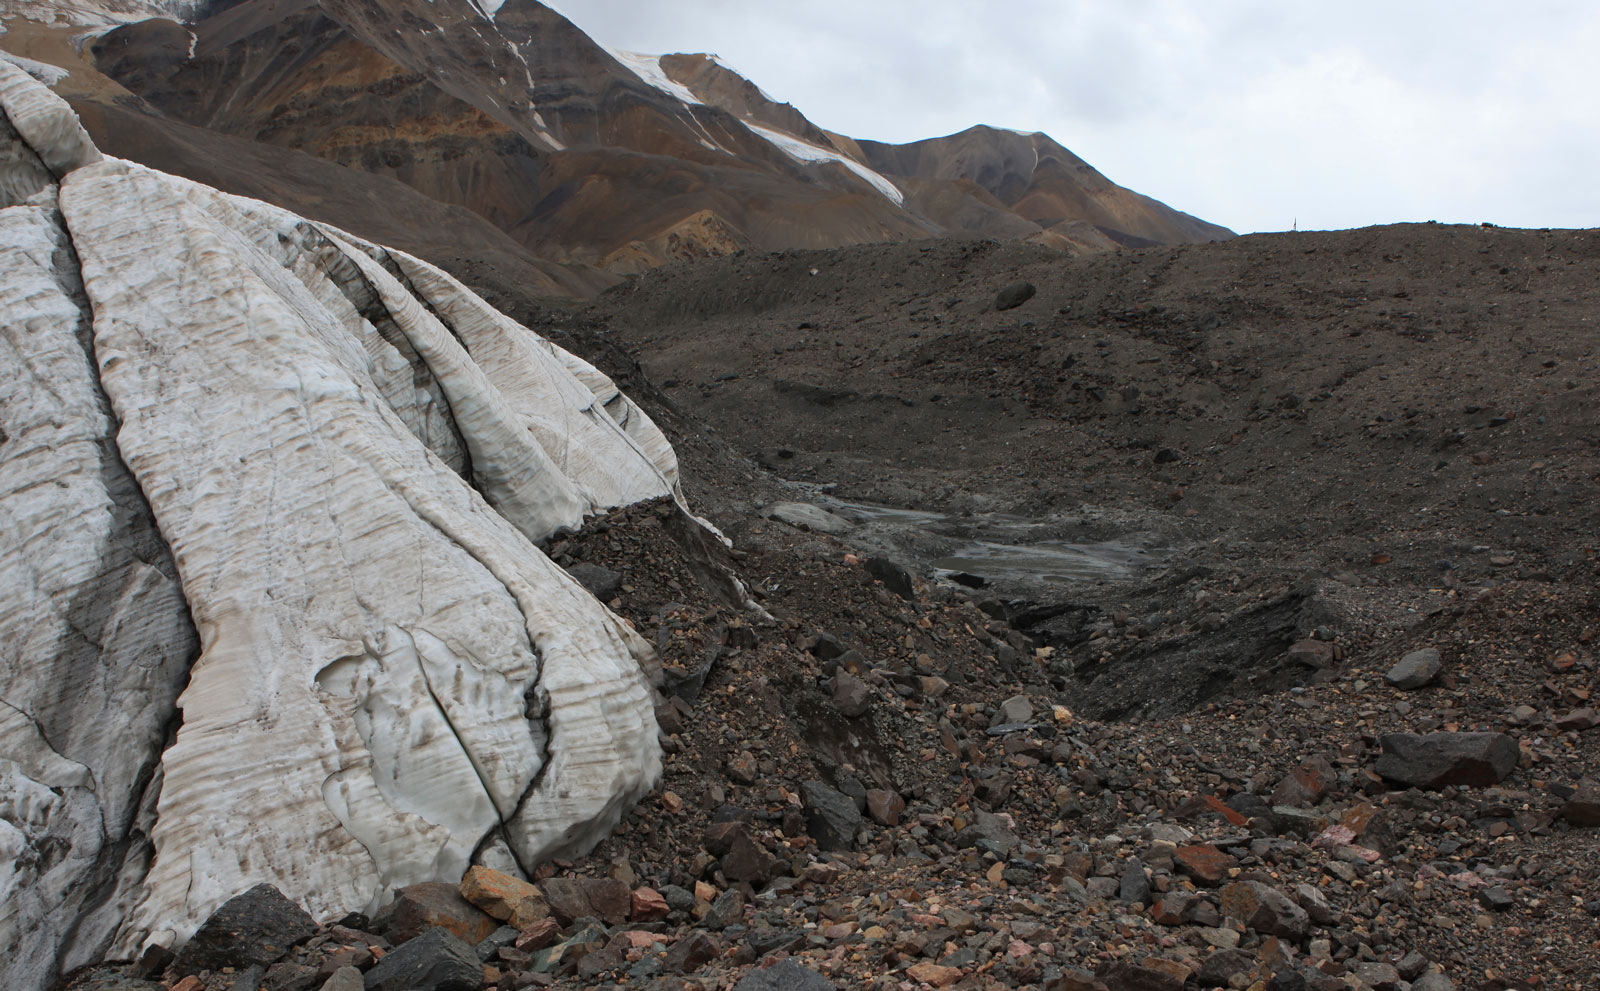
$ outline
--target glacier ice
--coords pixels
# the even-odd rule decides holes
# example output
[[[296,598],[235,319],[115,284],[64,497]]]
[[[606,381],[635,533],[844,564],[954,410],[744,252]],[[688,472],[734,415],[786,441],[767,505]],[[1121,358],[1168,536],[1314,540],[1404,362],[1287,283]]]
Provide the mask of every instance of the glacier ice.
[[[376,909],[393,886],[454,877],[483,856],[526,868],[595,843],[660,776],[649,645],[540,552],[536,543],[610,507],[679,495],[677,460],[661,431],[597,369],[492,309],[453,278],[423,261],[272,207],[98,154],[64,102],[12,64],[0,62],[0,496],[0,966],[5,987],[45,988],[62,969],[148,942],[180,943],[228,896],[268,880],[320,918]]]

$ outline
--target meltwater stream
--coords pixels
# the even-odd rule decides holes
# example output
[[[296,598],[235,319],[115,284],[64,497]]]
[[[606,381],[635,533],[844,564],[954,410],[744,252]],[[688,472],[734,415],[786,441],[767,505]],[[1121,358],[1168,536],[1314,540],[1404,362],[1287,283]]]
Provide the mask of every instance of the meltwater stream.
[[[1127,578],[1166,561],[1167,548],[1142,545],[1136,539],[1080,542],[1062,538],[1063,531],[1074,529],[1067,521],[992,513],[956,515],[847,502],[824,496],[815,500],[818,506],[857,525],[859,538],[875,538],[902,549],[941,576],[974,576],[986,583],[1029,582],[1068,583]]]

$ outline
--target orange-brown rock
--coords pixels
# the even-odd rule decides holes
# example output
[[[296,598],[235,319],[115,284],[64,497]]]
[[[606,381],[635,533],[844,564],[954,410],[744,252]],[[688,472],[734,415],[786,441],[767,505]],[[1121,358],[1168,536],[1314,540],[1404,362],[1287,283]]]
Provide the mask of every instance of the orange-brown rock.
[[[520,929],[549,915],[549,907],[537,887],[525,881],[483,866],[473,866],[464,875],[459,886],[460,893],[468,901],[495,919],[503,921],[519,920],[511,923]]]
[[[657,921],[667,918],[671,910],[663,895],[651,887],[640,887],[631,893],[631,904],[630,921],[635,923]]]

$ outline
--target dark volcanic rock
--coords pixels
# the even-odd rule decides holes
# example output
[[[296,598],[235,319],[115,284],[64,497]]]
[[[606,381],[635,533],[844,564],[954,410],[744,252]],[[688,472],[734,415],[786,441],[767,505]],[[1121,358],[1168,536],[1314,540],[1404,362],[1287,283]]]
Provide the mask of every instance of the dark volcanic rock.
[[[1563,808],[1563,815],[1568,822],[1577,826],[1600,826],[1600,784],[1586,780],[1580,784],[1576,791]]]
[[[865,560],[865,568],[872,577],[883,583],[888,590],[901,598],[909,601],[915,598],[911,574],[905,567],[890,559],[882,557],[872,557]]]
[[[664,966],[666,970],[676,973],[690,973],[716,959],[721,954],[721,948],[715,939],[703,933],[694,932],[672,944],[665,955]]]
[[[364,991],[477,991],[483,981],[483,970],[474,948],[443,928],[434,928],[387,953],[364,977]]]
[[[1387,780],[1422,789],[1438,789],[1449,785],[1488,786],[1500,782],[1516,768],[1520,755],[1519,748],[1511,737],[1498,733],[1459,733],[1439,732],[1424,735],[1410,734],[1387,734],[1382,739],[1384,752],[1375,765],[1377,773]]]
[[[853,799],[820,782],[810,781],[802,784],[801,790],[806,806],[807,831],[824,850],[848,850],[854,846],[855,836],[862,823],[862,815]]]
[[[178,954],[175,964],[178,973],[187,975],[206,970],[218,971],[224,967],[244,968],[271,964],[285,954],[294,944],[315,935],[316,924],[309,914],[271,885],[262,883],[227,901],[212,914]]]
[[[538,885],[550,907],[552,914],[563,927],[571,926],[576,919],[598,915],[582,882],[574,878],[548,878]]]
[[[1145,866],[1138,858],[1132,858],[1126,865],[1120,882],[1119,897],[1123,902],[1149,904],[1151,893],[1150,883]]]
[[[734,991],[836,991],[836,985],[818,973],[791,960],[784,960],[768,968],[751,971],[734,986]]]
[[[1099,976],[1109,991],[1182,991],[1186,981],[1164,965],[1168,962],[1147,960],[1139,961],[1120,961],[1103,970]]]
[[[1213,988],[1230,986],[1231,979],[1236,975],[1248,975],[1254,967],[1254,958],[1252,954],[1238,949],[1226,949],[1218,952],[1205,959],[1197,976],[1199,986]]]
[[[566,567],[567,573],[585,587],[589,592],[602,601],[608,601],[616,596],[621,587],[623,577],[619,572],[589,563],[577,563]]]

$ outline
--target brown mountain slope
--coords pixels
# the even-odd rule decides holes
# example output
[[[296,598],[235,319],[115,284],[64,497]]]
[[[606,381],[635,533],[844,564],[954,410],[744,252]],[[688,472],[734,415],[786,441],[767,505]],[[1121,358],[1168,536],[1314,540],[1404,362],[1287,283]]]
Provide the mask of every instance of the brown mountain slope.
[[[607,49],[559,14],[531,0],[510,0],[490,16],[469,0],[226,0],[203,7],[192,25],[158,20],[112,25],[89,39],[87,52],[97,68],[165,117],[251,141],[300,150],[328,161],[400,181],[428,198],[469,209],[545,259],[631,272],[668,260],[721,255],[736,250],[822,247],[957,234],[1036,239],[1073,253],[1114,244],[1175,243],[1226,237],[1229,233],[1120,188],[1048,139],[983,128],[899,148],[828,133],[713,57],[703,55],[643,56]]]
[[[954,135],[899,146],[860,140],[858,144],[872,167],[888,175],[975,182],[1016,214],[1044,229],[1073,220],[1088,222],[1119,242],[1163,244],[1192,243],[1231,238],[1232,232],[1173,209],[1159,202],[1116,185],[1043,133],[1024,134],[980,125]]]

